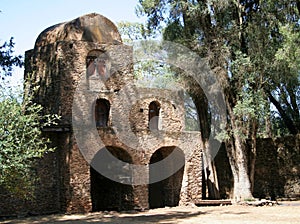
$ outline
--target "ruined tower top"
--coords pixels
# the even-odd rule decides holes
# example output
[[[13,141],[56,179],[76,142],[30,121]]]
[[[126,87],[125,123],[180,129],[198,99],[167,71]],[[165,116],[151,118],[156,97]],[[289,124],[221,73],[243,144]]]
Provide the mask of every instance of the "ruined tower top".
[[[43,46],[57,42],[64,41],[84,41],[97,43],[104,44],[117,44],[122,42],[121,37],[116,26],[110,20],[103,16],[95,13],[91,13],[80,17],[68,22],[57,24],[46,29],[39,35],[35,43],[35,47],[39,47]]]
[[[99,14],[91,13],[77,18],[70,21],[54,25],[46,29],[38,36],[33,49],[26,52],[25,59],[25,78],[30,77],[33,82],[40,87],[34,99],[44,107],[45,113],[55,113],[61,116],[60,125],[70,125],[71,121],[73,97],[80,82],[87,87],[90,91],[94,91],[96,86],[98,92],[106,92],[118,90],[128,83],[131,83],[133,79],[132,68],[132,48],[123,44],[121,37],[115,24],[107,18]],[[93,106],[93,101],[89,103]]]

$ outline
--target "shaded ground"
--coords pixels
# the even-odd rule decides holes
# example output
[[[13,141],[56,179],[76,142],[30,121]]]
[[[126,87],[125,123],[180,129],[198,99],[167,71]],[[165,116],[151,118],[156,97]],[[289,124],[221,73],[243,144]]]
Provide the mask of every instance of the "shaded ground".
[[[23,223],[25,224],[30,223],[38,224],[47,223],[67,224],[66,223],[82,224],[89,223],[127,223],[134,224],[141,223],[145,224],[150,223],[162,223],[166,224],[173,223],[211,223],[222,223],[226,224],[239,223],[262,223],[285,223],[300,223],[300,201],[296,202],[283,202],[278,206],[272,206],[258,207],[235,205],[230,206],[208,207],[180,207],[155,209],[143,212],[105,212],[91,213],[84,215],[57,215],[41,216],[18,219],[2,220],[0,223],[17,223],[15,224]]]

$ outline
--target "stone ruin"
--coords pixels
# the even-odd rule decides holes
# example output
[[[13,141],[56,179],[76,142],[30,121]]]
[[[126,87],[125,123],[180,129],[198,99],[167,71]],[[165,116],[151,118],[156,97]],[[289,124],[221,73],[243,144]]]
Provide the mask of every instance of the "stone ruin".
[[[45,109],[45,113],[56,113],[62,117],[58,125],[44,129],[44,134],[51,139],[56,151],[48,154],[38,161],[35,170],[39,177],[34,194],[35,198],[21,200],[13,197],[5,189],[0,187],[0,216],[44,214],[65,212],[69,213],[108,210],[139,210],[199,202],[206,197],[207,190],[202,178],[202,145],[200,132],[185,132],[184,111],[182,91],[177,91],[139,88],[134,84],[132,47],[124,45],[115,25],[105,17],[97,14],[89,14],[68,22],[55,25],[42,32],[37,39],[34,48],[25,53],[25,77],[31,77],[32,87],[36,85],[40,86],[35,98]],[[258,141],[254,191],[253,195],[258,198],[274,198],[295,199],[300,197],[299,166],[299,149],[300,135],[275,140],[271,139],[262,139]],[[223,144],[214,160],[217,170],[221,198],[230,198],[233,187],[233,180],[226,151]]]
[[[26,52],[25,63],[25,76],[30,77],[33,84],[40,86],[35,100],[44,107],[46,113],[60,114],[61,118],[58,125],[44,129],[44,133],[51,138],[53,144],[57,149],[54,153],[47,155],[40,163],[39,170],[40,182],[37,193],[38,201],[33,205],[35,212],[85,212],[107,210],[140,210],[191,203],[201,198],[202,165],[201,158],[202,146],[200,132],[185,132],[183,96],[182,91],[162,90],[136,87],[133,72],[132,47],[124,45],[117,28],[110,20],[99,14],[88,14],[71,21],[55,25],[44,30],[37,39],[34,48]],[[108,173],[114,165],[114,159],[122,162],[118,166],[119,172]],[[164,161],[159,167],[150,164],[159,164],[159,161]],[[97,172],[107,168],[107,173]]]

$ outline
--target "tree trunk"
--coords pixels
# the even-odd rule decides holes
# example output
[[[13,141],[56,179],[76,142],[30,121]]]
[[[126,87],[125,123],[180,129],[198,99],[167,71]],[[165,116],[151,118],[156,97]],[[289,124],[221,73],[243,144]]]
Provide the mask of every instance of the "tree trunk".
[[[232,139],[231,141],[227,141],[226,144],[226,148],[231,168],[233,174],[234,182],[233,199],[237,202],[242,201],[246,199],[253,198],[251,191],[251,187],[250,180],[248,173],[247,160],[245,154],[245,150],[243,145],[239,139],[239,137],[236,138],[238,139]]]
[[[256,141],[257,129],[258,129],[256,120],[254,119],[252,119],[251,136],[250,135],[251,141],[250,146],[251,144],[250,157],[249,155],[250,161],[250,175],[251,189],[252,194],[254,189],[255,171],[256,155],[256,145],[257,147]]]
[[[203,160],[203,164],[205,183],[208,191],[208,195],[206,195],[207,198],[212,199],[220,199],[219,187],[218,182],[217,174],[215,164],[211,155],[210,145],[208,141],[204,143]]]
[[[266,117],[265,123],[266,129],[264,137],[267,138],[272,138],[273,136],[272,132],[272,128],[271,117],[269,113]]]
[[[208,110],[208,104],[207,99],[205,95],[201,89],[197,89],[191,94],[196,107],[197,111],[199,117],[202,140],[204,146],[203,153],[203,165],[205,182],[208,192],[207,197],[211,199],[220,199],[218,180],[216,169],[211,152],[211,146],[209,142],[210,128],[210,124]]]
[[[246,143],[242,139],[240,135],[237,131],[238,130],[237,119],[233,112],[233,108],[230,97],[230,94],[225,95],[227,107],[230,119],[230,130],[231,132],[229,140],[226,141],[226,149],[234,179],[234,184],[233,199],[237,202],[252,198],[250,178],[248,171],[248,162],[246,148]]]

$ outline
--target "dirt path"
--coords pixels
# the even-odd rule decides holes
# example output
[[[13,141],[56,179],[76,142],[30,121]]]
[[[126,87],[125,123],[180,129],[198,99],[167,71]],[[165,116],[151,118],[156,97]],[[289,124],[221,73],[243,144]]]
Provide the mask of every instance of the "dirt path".
[[[275,224],[280,223],[284,224],[293,223],[300,223],[300,201],[298,202],[283,202],[280,206],[262,207],[243,206],[239,205],[212,207],[185,207],[165,208],[155,209],[143,212],[123,212],[119,213],[115,212],[104,212],[92,213],[84,215],[58,215],[42,216],[8,220],[1,222],[6,224],[11,223],[22,223],[26,224],[33,223],[71,223],[75,224],[96,223],[128,223],[133,224],[162,223],[166,224],[175,223],[191,223],[212,224],[217,223],[228,224],[237,223],[241,224],[250,223],[260,224],[270,223]]]

